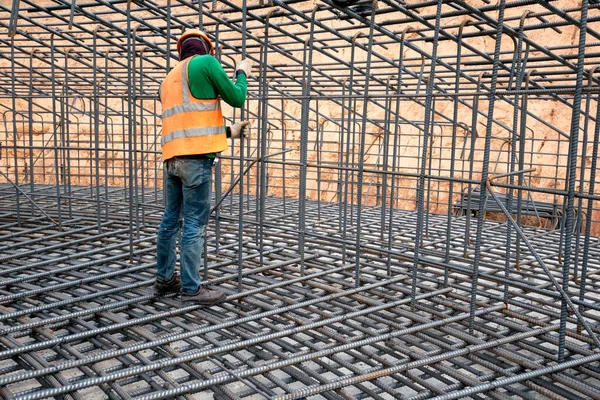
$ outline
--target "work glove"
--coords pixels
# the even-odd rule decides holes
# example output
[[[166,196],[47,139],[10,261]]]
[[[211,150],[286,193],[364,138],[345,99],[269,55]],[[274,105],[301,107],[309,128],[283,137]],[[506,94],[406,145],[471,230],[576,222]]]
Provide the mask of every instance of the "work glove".
[[[247,78],[251,77],[252,63],[249,59],[244,59],[242,60],[237,62],[236,67],[236,71],[240,71],[240,70],[244,72]]]
[[[245,137],[246,134],[248,130],[248,127],[250,123],[249,121],[240,121],[242,122],[238,122],[231,126],[231,134],[230,138],[237,139],[241,137]]]

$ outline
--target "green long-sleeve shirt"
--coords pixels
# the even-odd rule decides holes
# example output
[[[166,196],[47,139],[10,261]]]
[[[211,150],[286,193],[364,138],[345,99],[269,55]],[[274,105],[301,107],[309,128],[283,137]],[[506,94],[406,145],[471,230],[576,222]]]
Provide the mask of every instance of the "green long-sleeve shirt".
[[[192,95],[198,99],[214,99],[218,96],[229,105],[233,107],[242,107],[246,99],[247,89],[247,77],[242,73],[237,75],[235,83],[229,78],[217,59],[210,55],[201,55],[192,57],[188,65],[188,79]]]

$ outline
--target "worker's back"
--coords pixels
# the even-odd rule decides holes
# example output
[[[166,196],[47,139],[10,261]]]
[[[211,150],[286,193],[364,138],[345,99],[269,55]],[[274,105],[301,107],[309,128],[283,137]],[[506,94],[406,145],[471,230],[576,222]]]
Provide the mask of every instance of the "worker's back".
[[[163,108],[163,126],[161,144],[164,161],[177,156],[218,153],[227,149],[226,133],[218,95],[219,84],[214,84],[219,75],[218,70],[222,70],[217,60],[209,55],[191,57],[179,63],[169,73],[161,86],[161,101]]]

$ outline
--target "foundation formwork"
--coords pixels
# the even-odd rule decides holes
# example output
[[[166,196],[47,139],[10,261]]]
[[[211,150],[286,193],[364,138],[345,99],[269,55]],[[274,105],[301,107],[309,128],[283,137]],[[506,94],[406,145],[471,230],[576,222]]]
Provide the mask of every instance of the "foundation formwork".
[[[594,1],[403,1],[238,1],[17,0],[0,2],[0,358],[0,397],[8,399],[76,398],[386,399],[523,398],[527,399],[600,398],[599,332],[600,210],[596,179],[599,140],[598,61],[600,6]],[[163,207],[158,85],[177,61],[175,40],[186,27],[202,27],[215,42],[219,59],[229,74],[241,54],[257,63],[244,109],[223,109],[228,122],[252,120],[251,139],[235,140],[214,166],[214,207],[206,238],[203,277],[228,292],[228,302],[212,307],[181,306],[176,296],[158,298],[153,295],[156,233]]]

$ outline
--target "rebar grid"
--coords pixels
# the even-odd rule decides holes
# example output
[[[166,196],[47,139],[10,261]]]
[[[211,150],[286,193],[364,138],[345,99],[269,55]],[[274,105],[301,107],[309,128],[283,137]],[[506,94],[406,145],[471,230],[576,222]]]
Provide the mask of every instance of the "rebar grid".
[[[595,185],[600,139],[597,60],[600,43],[599,4],[586,0],[576,6],[567,0],[431,1],[361,0],[349,6],[333,0],[205,1],[21,0],[0,3],[2,28],[0,58],[0,173],[0,395],[4,398],[192,398],[198,392],[214,393],[215,398],[438,399],[463,398],[600,398],[598,273],[600,269],[600,197]],[[259,64],[249,82],[249,99],[242,111],[226,109],[227,120],[251,119],[253,138],[234,142],[215,167],[214,207],[207,239],[203,274],[209,283],[223,286],[230,295],[222,307],[180,307],[178,299],[152,296],[156,229],[162,212],[159,84],[176,61],[175,40],[185,27],[202,27],[216,43],[218,58],[229,73],[241,55]]]
[[[411,310],[410,273],[417,213],[397,212],[393,223],[402,229],[391,238],[395,243],[390,265],[386,268],[385,242],[378,227],[380,208],[363,209],[361,288],[353,287],[353,251],[341,252],[336,205],[325,207],[310,200],[305,217],[314,230],[306,239],[305,274],[301,273],[296,249],[298,215],[285,215],[282,199],[267,199],[262,251],[256,243],[257,226],[250,215],[245,216],[243,291],[237,293],[237,216],[223,218],[218,252],[214,230],[208,234],[209,281],[227,287],[230,300],[222,306],[203,309],[194,306],[179,308],[177,300],[153,298],[149,287],[153,281],[155,229],[145,227],[134,244],[135,264],[129,262],[127,221],[113,221],[98,232],[95,220],[84,215],[63,223],[70,228],[63,232],[51,224],[2,222],[3,285],[2,301],[3,361],[1,384],[17,398],[43,398],[93,387],[111,397],[172,398],[179,394],[210,388],[217,393],[232,386],[234,399],[259,394],[275,397],[297,392],[301,398],[338,377],[353,375],[357,381],[324,392],[324,397],[385,398],[422,398],[520,373],[552,364],[556,361],[559,295],[548,288],[548,281],[534,264],[526,264],[511,274],[508,308],[502,302],[505,281],[502,269],[504,223],[487,221],[483,230],[486,247],[480,273],[480,290],[473,333],[469,333],[469,297],[473,261],[457,251],[446,264],[438,255],[445,242],[445,216],[431,216],[429,233],[422,246],[424,261],[418,284],[419,293]],[[528,399],[534,393],[599,393],[593,379],[598,364],[592,363],[491,393],[494,398],[513,393]],[[524,228],[546,252],[547,260],[558,250],[559,231]],[[567,347],[572,358],[595,355],[590,339],[570,329]],[[591,306],[598,303],[597,260],[588,271],[593,289],[586,300]],[[594,260],[600,259],[600,242],[595,239],[591,245]],[[456,216],[457,239],[465,218]],[[553,273],[560,276],[560,266],[548,263]],[[592,311],[586,317],[595,323],[600,317]],[[82,200],[74,211],[85,211],[87,204]],[[446,285],[441,285],[444,270],[449,270]],[[378,369],[408,368],[387,373]],[[147,217],[158,223],[158,215]]]

